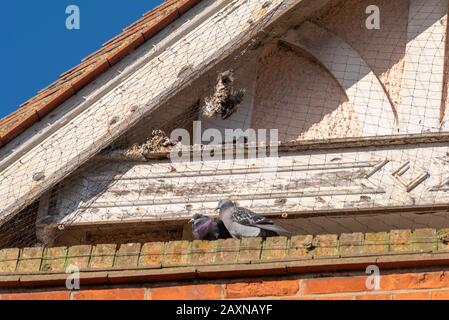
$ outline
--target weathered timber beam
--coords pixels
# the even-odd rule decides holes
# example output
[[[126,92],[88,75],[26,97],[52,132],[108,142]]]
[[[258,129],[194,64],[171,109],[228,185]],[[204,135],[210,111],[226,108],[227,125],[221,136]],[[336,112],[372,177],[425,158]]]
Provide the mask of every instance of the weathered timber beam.
[[[258,153],[260,148],[264,149],[265,154],[269,154],[270,148],[277,148],[280,153],[305,151],[310,150],[319,150],[346,149],[358,147],[372,147],[395,146],[403,146],[419,144],[434,143],[449,143],[449,132],[443,132],[439,133],[405,134],[368,137],[356,137],[314,140],[302,140],[283,142],[275,145],[261,146],[254,147]],[[154,152],[142,155],[140,161],[135,158],[127,155],[127,150],[119,150],[121,149],[101,153],[96,156],[96,160],[119,161],[131,161],[135,162],[144,161],[152,161],[157,160],[170,159],[170,152]],[[193,158],[193,148],[201,148],[202,151],[207,152],[212,148],[205,145],[201,146],[189,147],[190,156]],[[246,155],[248,151],[251,147],[246,144],[242,147]],[[222,152],[226,152],[226,147],[223,146]]]

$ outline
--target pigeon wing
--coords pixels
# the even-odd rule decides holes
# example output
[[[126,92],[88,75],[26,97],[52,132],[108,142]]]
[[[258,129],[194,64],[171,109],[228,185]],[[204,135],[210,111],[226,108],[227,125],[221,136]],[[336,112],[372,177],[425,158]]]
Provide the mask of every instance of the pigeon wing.
[[[225,239],[232,238],[232,236],[231,235],[222,221],[218,219],[214,219],[215,224],[216,228],[215,230],[217,237],[217,239]]]
[[[211,218],[206,218],[193,225],[192,230],[193,236],[195,240],[216,240],[216,237],[214,233],[214,222]]]
[[[233,218],[234,221],[243,225],[250,226],[262,225],[267,224],[273,224],[273,222],[265,217],[259,215],[245,208],[239,207],[234,207]]]

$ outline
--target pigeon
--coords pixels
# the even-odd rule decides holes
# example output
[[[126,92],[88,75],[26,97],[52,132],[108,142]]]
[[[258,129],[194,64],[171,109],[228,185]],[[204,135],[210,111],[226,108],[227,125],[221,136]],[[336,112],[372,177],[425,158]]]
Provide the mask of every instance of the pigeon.
[[[211,218],[207,216],[201,214],[197,214],[188,222],[192,224],[192,232],[194,240],[207,240],[211,241],[221,239],[227,239],[232,237],[221,220]]]
[[[275,225],[272,221],[265,217],[259,215],[245,208],[237,207],[231,200],[221,200],[218,205],[216,210],[220,211],[219,217],[222,221],[233,238],[239,239],[247,237],[257,237],[286,236],[291,236],[290,232],[279,226]]]

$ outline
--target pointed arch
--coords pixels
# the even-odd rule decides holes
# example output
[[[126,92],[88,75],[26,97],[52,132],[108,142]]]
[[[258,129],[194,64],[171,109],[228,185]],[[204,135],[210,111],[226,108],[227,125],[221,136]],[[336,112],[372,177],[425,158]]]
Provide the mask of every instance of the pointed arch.
[[[292,30],[281,40],[285,43],[296,48],[303,50],[314,57],[320,64],[326,68],[329,72],[338,82],[345,92],[356,111],[365,136],[382,135],[389,135],[397,132],[397,116],[394,108],[388,96],[381,83],[369,66],[357,52],[348,44],[342,39],[328,31],[311,22],[305,22],[296,30]]]

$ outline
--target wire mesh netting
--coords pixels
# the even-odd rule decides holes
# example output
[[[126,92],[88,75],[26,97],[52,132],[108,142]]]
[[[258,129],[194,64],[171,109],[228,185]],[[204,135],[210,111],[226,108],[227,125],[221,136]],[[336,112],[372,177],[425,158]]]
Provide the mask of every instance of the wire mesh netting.
[[[267,215],[294,234],[318,234],[352,232],[374,232],[402,229],[449,227],[449,153],[446,117],[449,82],[448,0],[373,0],[330,1],[319,6],[310,1],[227,1],[194,26],[183,24],[211,8],[211,2],[204,1],[182,18],[165,37],[176,34],[163,48],[147,42],[135,54],[135,68],[115,86],[3,170],[0,177],[2,212],[0,216],[0,246],[66,245],[107,242],[138,242],[186,238],[186,220],[196,213],[214,215],[218,200],[229,199],[260,214]],[[376,19],[376,10],[367,14],[367,7],[379,7],[379,28],[369,28],[367,22]]]

